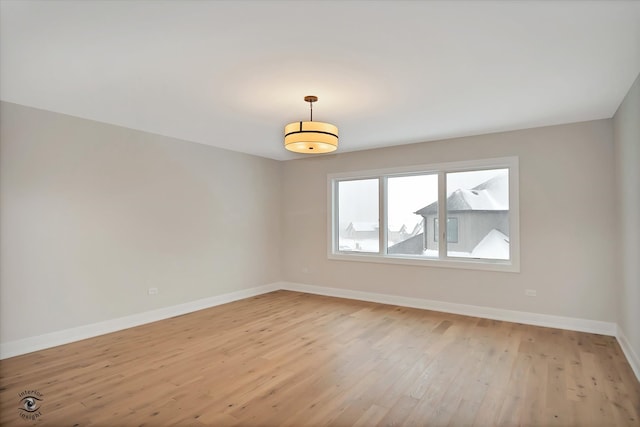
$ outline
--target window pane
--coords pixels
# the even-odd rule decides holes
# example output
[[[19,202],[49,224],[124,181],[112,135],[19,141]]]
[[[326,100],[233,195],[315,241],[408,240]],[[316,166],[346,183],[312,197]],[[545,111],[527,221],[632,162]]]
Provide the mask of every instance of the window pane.
[[[446,205],[448,222],[447,227],[447,256],[458,257],[509,260],[509,169],[494,169],[488,170],[446,173],[447,196]],[[455,217],[455,228],[453,221]]]
[[[458,217],[449,217],[447,220],[447,243],[458,243]],[[438,241],[439,231],[438,218],[434,218],[434,234],[433,232],[434,241],[436,242]]]
[[[338,181],[338,190],[339,204],[338,208],[339,244],[338,251],[344,251],[370,252],[379,253],[379,179],[365,179],[360,180]]]
[[[437,199],[438,195],[438,175],[420,175],[393,177],[387,178],[387,204],[388,222],[387,235],[388,245],[387,254],[396,254],[429,256],[438,257],[438,247],[426,237],[425,232],[431,235],[431,230],[427,230],[427,218],[437,215],[438,209]]]

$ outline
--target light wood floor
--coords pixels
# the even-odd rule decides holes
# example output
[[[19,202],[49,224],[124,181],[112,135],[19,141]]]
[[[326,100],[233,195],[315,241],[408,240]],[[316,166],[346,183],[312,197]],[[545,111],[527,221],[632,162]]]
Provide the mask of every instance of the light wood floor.
[[[224,425],[261,426],[380,426],[401,425],[414,426],[519,425],[542,426],[640,426],[640,387],[614,338],[371,303],[280,291],[84,341],[0,361],[0,425],[31,425],[19,417],[20,391],[36,390],[43,394],[37,425],[98,426]]]

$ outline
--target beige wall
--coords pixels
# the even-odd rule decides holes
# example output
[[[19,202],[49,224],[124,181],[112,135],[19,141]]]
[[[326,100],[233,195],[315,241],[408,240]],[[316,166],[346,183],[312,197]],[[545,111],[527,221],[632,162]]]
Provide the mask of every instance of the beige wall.
[[[638,305],[618,298],[615,291],[616,249],[616,202],[612,119],[310,158],[283,163],[7,103],[1,103],[0,194],[0,341],[5,342],[179,304],[282,280],[322,286],[621,323],[632,339],[637,341]],[[508,156],[520,156],[521,273],[512,273],[339,261],[327,259],[327,173]],[[614,121],[628,128],[637,109],[637,81],[633,105],[621,108]],[[629,176],[637,176],[637,164],[625,156],[618,156]],[[637,268],[631,272],[627,283],[638,284]],[[159,287],[159,296],[147,296],[147,287]],[[632,195],[637,193],[637,182],[623,187]],[[537,298],[525,297],[524,289],[537,289]],[[638,287],[626,286],[627,296],[637,295]],[[637,219],[638,210],[631,210],[627,222]],[[624,305],[620,318],[616,317],[617,304]],[[341,144],[348,146],[348,132],[344,132]],[[637,144],[617,145],[632,151]]]
[[[1,135],[0,192],[0,340],[5,342],[102,321],[270,283],[280,279],[280,162],[7,103],[0,106]],[[148,287],[159,287],[159,296],[147,296]]]
[[[617,220],[619,227],[619,278],[620,284],[619,295],[618,324],[636,355],[636,358],[640,357],[640,77],[639,75],[614,117],[614,134],[617,198],[619,213]]]
[[[546,314],[604,321],[615,321],[616,297],[613,291],[616,241],[614,216],[615,210],[612,120],[601,120],[574,124],[463,138],[297,160],[285,162],[283,172],[283,274],[286,281],[323,286]],[[521,273],[510,273],[327,260],[327,174],[350,171],[508,156],[520,156],[520,199]],[[525,289],[537,289],[537,297],[525,297]],[[348,147],[348,130],[342,133],[342,144]]]

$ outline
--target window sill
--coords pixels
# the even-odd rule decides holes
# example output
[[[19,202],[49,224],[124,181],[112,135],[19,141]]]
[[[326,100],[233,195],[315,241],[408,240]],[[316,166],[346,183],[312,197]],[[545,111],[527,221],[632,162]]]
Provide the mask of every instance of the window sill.
[[[506,261],[499,260],[473,259],[461,259],[457,258],[441,259],[403,256],[403,257],[387,255],[383,256],[378,254],[349,252],[351,253],[329,253],[327,257],[331,260],[342,261],[350,261],[374,263],[404,265],[425,267],[450,268],[489,271],[520,273],[519,263],[512,260]]]

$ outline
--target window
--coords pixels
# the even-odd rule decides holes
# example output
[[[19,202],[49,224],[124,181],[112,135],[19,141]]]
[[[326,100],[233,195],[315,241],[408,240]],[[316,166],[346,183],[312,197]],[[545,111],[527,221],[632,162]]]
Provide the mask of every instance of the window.
[[[485,259],[492,259],[509,260],[509,168],[480,170],[446,173],[447,216],[455,213],[464,219],[465,226],[459,240],[456,226],[456,245],[447,245],[447,254],[450,256]],[[450,233],[448,224],[446,233]],[[450,238],[447,242],[454,242]]]
[[[458,219],[455,217],[447,217],[447,239],[448,243],[458,243]],[[434,243],[438,241],[439,229],[438,218],[433,218],[434,226],[434,231],[433,235],[434,239]]]
[[[378,207],[379,183],[377,179],[363,179],[361,180],[350,180],[338,181],[338,187],[339,201],[338,205],[339,231],[339,251],[367,252],[379,252],[379,234]]]
[[[387,195],[387,215],[388,219],[386,229],[387,253],[398,255],[413,255],[423,253],[425,248],[422,231],[424,226],[422,217],[414,212],[422,206],[426,206],[438,200],[438,174],[419,174],[419,175],[397,176],[388,177],[386,181]]]
[[[517,157],[431,165],[343,174],[333,174],[328,177],[329,191],[329,257],[335,259],[510,271],[519,271],[518,164]],[[446,217],[447,230],[440,230],[439,223]]]

